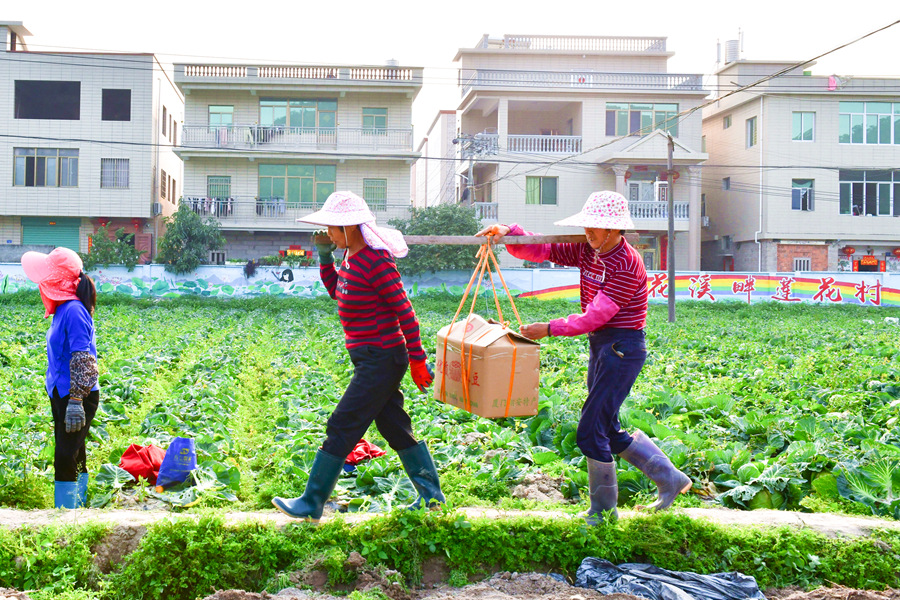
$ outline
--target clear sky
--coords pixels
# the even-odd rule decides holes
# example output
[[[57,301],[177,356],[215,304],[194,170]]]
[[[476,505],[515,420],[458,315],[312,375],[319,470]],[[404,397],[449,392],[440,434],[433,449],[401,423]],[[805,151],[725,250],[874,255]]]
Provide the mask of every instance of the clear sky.
[[[716,42],[728,40],[737,38],[739,28],[744,32],[744,59],[805,60],[900,19],[900,3],[896,0],[869,0],[861,4],[764,0],[746,2],[608,1],[464,0],[445,2],[398,0],[382,2],[352,0],[308,1],[198,2],[194,0],[110,1],[37,0],[6,4],[0,11],[0,21],[20,21],[34,34],[27,42],[31,50],[88,50],[154,52],[164,61],[255,61],[322,64],[382,64],[391,58],[403,65],[425,67],[425,85],[414,106],[415,135],[417,144],[440,109],[456,109],[459,96],[452,59],[460,47],[473,47],[482,35],[525,34],[630,36],[667,36],[667,49],[676,53],[669,61],[669,72],[711,74],[716,69]],[[815,74],[900,76],[900,24],[820,60],[812,70]]]

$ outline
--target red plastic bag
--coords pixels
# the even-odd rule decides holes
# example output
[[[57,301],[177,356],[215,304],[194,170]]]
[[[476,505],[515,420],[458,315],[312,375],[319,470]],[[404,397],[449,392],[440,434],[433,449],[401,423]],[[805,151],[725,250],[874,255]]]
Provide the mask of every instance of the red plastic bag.
[[[346,459],[345,464],[355,465],[364,460],[381,456],[387,453],[377,446],[364,440],[360,440],[351,452]]]
[[[148,481],[151,485],[155,485],[162,461],[165,455],[165,450],[154,445],[142,446],[135,444],[131,444],[123,454],[120,460],[119,467],[123,469],[136,478],[142,477]]]

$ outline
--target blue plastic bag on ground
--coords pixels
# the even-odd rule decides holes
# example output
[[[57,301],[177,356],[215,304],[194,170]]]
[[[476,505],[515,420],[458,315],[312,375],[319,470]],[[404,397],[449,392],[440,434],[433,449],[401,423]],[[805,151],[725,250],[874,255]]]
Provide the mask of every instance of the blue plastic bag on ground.
[[[197,459],[194,440],[189,438],[175,437],[167,449],[160,468],[156,483],[158,487],[165,488],[184,481],[192,470],[197,469]]]
[[[754,578],[737,572],[721,573],[705,575],[690,572],[668,571],[649,564],[633,563],[624,563],[617,566],[603,559],[588,557],[583,560],[576,573],[575,586],[596,590],[605,595],[620,593],[638,596],[652,600],[765,600]]]

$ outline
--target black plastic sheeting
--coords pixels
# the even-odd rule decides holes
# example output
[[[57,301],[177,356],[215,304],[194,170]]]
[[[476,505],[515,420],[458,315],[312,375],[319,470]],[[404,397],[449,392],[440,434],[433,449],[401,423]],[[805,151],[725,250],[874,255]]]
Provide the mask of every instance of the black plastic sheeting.
[[[690,572],[668,571],[649,564],[635,563],[624,563],[617,566],[606,560],[590,557],[583,560],[576,573],[575,586],[596,590],[605,595],[616,593],[628,594],[654,600],[724,600],[765,599],[753,577],[734,572],[705,575]]]

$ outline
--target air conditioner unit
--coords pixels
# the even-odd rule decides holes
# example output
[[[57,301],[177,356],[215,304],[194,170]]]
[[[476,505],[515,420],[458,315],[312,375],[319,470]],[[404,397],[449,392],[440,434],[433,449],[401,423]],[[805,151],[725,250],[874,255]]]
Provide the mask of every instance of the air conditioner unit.
[[[701,216],[701,226],[704,228],[708,228],[710,225],[710,220],[709,216]]]
[[[162,212],[162,208],[161,203],[157,202],[154,202],[152,206],[152,215],[155,216],[160,215]]]

